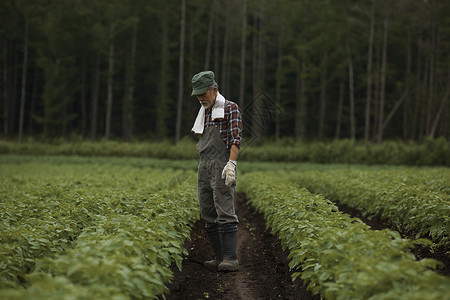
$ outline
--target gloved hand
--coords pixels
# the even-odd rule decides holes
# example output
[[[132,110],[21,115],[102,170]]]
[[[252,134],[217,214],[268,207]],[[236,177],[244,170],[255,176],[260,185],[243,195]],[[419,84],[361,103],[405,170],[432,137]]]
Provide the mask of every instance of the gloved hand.
[[[236,166],[233,162],[229,161],[228,161],[223,170],[222,175],[222,179],[225,179],[225,184],[226,186],[230,186],[235,183],[236,183]]]

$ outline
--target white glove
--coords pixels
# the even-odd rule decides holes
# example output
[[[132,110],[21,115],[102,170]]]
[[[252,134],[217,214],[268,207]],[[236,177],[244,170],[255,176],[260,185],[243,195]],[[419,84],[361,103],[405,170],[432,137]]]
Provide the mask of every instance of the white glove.
[[[235,183],[236,183],[236,166],[233,162],[229,161],[228,161],[223,170],[222,175],[222,179],[225,179],[225,184],[226,186],[230,186]]]

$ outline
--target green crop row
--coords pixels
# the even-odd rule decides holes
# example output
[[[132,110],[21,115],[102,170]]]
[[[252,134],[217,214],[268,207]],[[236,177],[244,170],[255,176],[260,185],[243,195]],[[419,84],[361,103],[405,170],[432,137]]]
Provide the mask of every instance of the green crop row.
[[[165,285],[173,277],[169,268],[173,262],[181,269],[182,256],[186,254],[184,242],[190,235],[190,225],[198,215],[192,193],[183,191],[188,187],[182,185],[179,189],[156,193],[151,201],[129,201],[130,214],[123,214],[112,212],[108,214],[102,213],[95,224],[84,229],[76,241],[74,247],[57,256],[43,258],[37,261],[33,272],[25,276],[30,285],[27,289],[12,289],[0,291],[0,296],[16,299],[53,299],[118,298],[151,299],[168,291]],[[48,292],[57,290],[62,293]]]
[[[269,175],[265,173],[247,173],[240,177],[239,188],[247,194],[252,205],[264,214],[267,224],[280,239],[283,247],[289,249],[290,267],[297,271],[292,274],[293,280],[299,276],[308,284],[308,288],[315,294],[319,294],[326,299],[450,299],[450,279],[430,270],[439,262],[427,259],[416,261],[414,256],[406,250],[412,245],[413,241],[401,238],[398,233],[390,230],[373,231],[358,219],[353,218],[339,212],[337,207],[320,195],[313,195],[305,189],[294,186],[289,180],[287,175]]]
[[[190,226],[198,217],[198,207],[195,188],[195,173],[183,170],[155,169],[101,162],[79,163],[32,160],[21,163],[13,159],[0,165],[0,204],[2,208],[0,215],[0,298],[15,299],[87,299],[100,298],[123,299],[133,298],[137,299],[152,298],[168,291],[164,284],[171,280],[170,264],[174,263],[181,267],[184,240],[190,236]]]
[[[315,171],[295,172],[290,173],[289,177],[290,181],[300,186],[305,187],[314,193],[322,194],[330,200],[337,201],[358,209],[367,217],[379,216],[394,226],[416,233],[416,237],[430,237],[435,243],[450,249],[450,169],[443,168],[427,169],[409,169],[371,170],[370,168],[362,170],[348,168],[344,169],[328,170],[324,172]]]
[[[96,220],[96,216],[104,213],[112,207],[116,207],[122,202],[126,202],[126,192],[138,185],[145,194],[140,196],[145,197],[151,192],[158,190],[173,178],[183,173],[159,170],[146,172],[136,169],[110,166],[105,170],[102,165],[90,164],[88,173],[85,165],[60,165],[36,163],[20,164],[11,164],[1,167],[0,192],[2,209],[0,213],[0,238],[2,245],[0,254],[3,259],[0,268],[0,287],[19,281],[18,277],[25,273],[33,267],[35,259],[59,253],[71,246],[73,242],[85,227],[89,226]],[[120,205],[118,209],[123,209],[124,205]],[[153,178],[151,184],[148,178]]]

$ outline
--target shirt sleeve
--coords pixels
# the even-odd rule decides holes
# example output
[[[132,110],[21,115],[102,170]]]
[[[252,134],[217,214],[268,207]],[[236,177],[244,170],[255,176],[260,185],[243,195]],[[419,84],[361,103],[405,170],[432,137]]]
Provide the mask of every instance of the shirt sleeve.
[[[233,102],[228,105],[229,110],[227,114],[228,114],[228,131],[230,147],[230,149],[232,145],[234,145],[239,149],[240,149],[242,137],[242,121],[240,109],[236,103]]]

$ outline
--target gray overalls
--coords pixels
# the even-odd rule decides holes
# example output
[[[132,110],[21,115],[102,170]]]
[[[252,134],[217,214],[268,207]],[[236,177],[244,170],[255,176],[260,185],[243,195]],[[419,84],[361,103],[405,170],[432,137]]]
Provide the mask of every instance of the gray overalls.
[[[200,163],[198,169],[198,195],[201,218],[206,221],[208,227],[214,224],[238,223],[238,219],[235,213],[234,206],[235,185],[229,187],[225,185],[225,181],[222,178],[222,171],[227,162],[229,157],[229,153],[222,139],[219,129],[217,125],[205,128],[203,133],[196,147],[200,157]]]
[[[205,128],[203,134],[196,146],[200,157],[200,162],[198,170],[198,195],[201,218],[206,221],[206,233],[216,256],[213,260],[205,261],[205,266],[222,271],[238,271],[237,248],[238,219],[235,213],[234,205],[235,185],[229,187],[225,185],[225,181],[222,177],[222,173],[224,166],[228,163],[229,153],[222,139],[219,128],[217,125]]]

